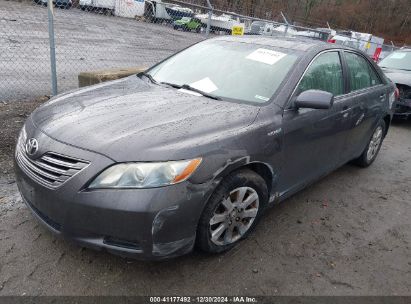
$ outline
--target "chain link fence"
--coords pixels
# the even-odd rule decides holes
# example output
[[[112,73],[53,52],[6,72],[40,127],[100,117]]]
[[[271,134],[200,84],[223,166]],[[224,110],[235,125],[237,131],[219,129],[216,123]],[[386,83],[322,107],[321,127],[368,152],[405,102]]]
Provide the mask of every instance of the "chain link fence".
[[[342,44],[362,49],[372,56],[379,47],[382,56],[396,49],[394,45],[385,45],[368,37],[355,37],[349,32],[337,32],[328,28],[312,28],[289,23],[286,17],[280,12],[274,16],[257,7],[249,7],[241,1],[235,1],[225,10],[214,8],[212,0],[202,1],[191,0],[181,1],[168,0],[166,4],[160,0],[34,0],[10,1],[0,0],[0,101],[31,98],[55,93],[52,84],[54,78],[59,93],[78,87],[78,75],[82,72],[116,68],[147,67],[186,47],[202,40],[219,35],[260,35],[271,36],[282,35],[299,36]],[[54,29],[54,36],[48,33]],[[54,62],[56,67],[55,74],[53,68]]]

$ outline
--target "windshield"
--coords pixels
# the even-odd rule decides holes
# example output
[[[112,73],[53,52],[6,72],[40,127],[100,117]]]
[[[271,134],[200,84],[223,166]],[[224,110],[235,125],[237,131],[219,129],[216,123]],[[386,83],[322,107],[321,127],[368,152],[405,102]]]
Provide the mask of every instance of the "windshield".
[[[208,40],[191,47],[175,55],[151,69],[148,73],[158,82],[163,82],[180,86],[186,85],[221,98],[254,103],[263,103],[268,101],[277,90],[287,74],[295,63],[299,55],[296,51],[287,49],[266,47],[267,46],[238,42]]]
[[[411,51],[396,51],[387,56],[387,57],[380,62],[380,67],[392,69],[406,70],[411,71]]]

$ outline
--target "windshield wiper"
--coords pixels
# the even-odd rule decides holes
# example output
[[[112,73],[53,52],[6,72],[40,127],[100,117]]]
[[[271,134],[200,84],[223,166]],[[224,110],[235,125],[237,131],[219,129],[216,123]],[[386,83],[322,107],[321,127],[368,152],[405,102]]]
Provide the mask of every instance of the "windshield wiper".
[[[171,83],[165,82],[161,82],[161,84],[170,86],[174,88],[181,89],[182,87],[183,86]]]
[[[221,98],[217,96],[203,91],[190,86],[190,85],[185,84],[181,85],[174,84],[165,82],[161,82],[161,84],[169,85],[170,86],[178,89],[182,89],[191,91],[200,94],[205,97],[217,100],[221,100]]]
[[[157,84],[159,83],[154,79],[152,75],[145,72],[141,72],[137,74],[137,77],[142,78],[144,76],[149,79],[152,83]]]

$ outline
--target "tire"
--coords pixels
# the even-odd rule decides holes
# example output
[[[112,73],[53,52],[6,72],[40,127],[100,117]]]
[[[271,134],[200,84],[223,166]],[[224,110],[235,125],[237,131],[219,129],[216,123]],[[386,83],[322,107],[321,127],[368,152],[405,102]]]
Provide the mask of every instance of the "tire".
[[[231,249],[250,234],[257,224],[268,202],[268,189],[265,181],[261,176],[250,170],[246,169],[235,172],[224,179],[216,189],[210,198],[202,213],[197,230],[196,247],[202,251],[210,253],[220,253]],[[241,201],[245,204],[239,205],[236,201],[242,196],[244,197]],[[249,206],[244,205],[249,203]],[[215,224],[212,224],[212,219]]]
[[[380,120],[375,128],[367,145],[361,156],[353,161],[355,165],[365,168],[370,166],[375,160],[379,152],[385,136],[386,132],[386,125],[384,120]]]

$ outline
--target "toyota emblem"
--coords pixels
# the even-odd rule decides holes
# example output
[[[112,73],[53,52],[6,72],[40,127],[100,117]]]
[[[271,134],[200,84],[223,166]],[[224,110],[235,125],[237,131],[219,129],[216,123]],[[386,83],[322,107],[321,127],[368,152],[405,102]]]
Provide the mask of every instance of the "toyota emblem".
[[[39,147],[38,142],[35,138],[32,138],[27,141],[25,146],[26,152],[27,154],[31,156],[35,154],[38,150]]]

